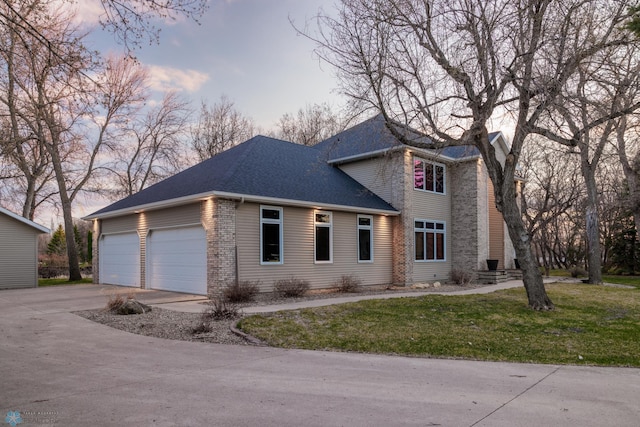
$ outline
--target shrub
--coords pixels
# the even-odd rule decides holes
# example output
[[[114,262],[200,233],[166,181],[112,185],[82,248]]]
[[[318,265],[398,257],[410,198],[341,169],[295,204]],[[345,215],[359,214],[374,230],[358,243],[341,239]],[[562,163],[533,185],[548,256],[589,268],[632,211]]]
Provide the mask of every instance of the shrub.
[[[223,298],[216,298],[211,301],[212,304],[203,311],[201,315],[201,321],[204,323],[212,321],[234,319],[240,317],[240,313],[238,308],[234,303],[229,303]]]
[[[209,322],[201,321],[199,321],[191,330],[192,335],[193,334],[197,334],[208,333],[212,331],[213,329],[211,326]]]
[[[570,272],[571,277],[576,278],[582,276],[587,276],[588,274],[588,272],[584,269],[580,267],[574,266],[569,269],[569,274]]]
[[[41,278],[53,278],[63,276],[68,273],[68,263],[66,255],[51,254],[39,255],[38,272],[38,276]]]
[[[250,282],[252,281],[238,281],[224,290],[223,294],[226,301],[234,303],[252,301],[259,290],[260,281]]]
[[[471,283],[473,279],[473,275],[471,271],[460,269],[452,269],[451,274],[451,279],[455,284],[460,285],[467,285]]]
[[[115,312],[119,310],[123,305],[126,301],[125,297],[121,294],[118,293],[110,295],[105,308],[109,311],[111,312]]]
[[[311,287],[308,281],[291,277],[292,278],[279,280],[274,283],[274,292],[278,295],[285,297],[296,297],[301,296]]]
[[[337,291],[341,293],[354,293],[360,291],[360,286],[362,282],[357,276],[351,275],[343,275],[333,284]]]

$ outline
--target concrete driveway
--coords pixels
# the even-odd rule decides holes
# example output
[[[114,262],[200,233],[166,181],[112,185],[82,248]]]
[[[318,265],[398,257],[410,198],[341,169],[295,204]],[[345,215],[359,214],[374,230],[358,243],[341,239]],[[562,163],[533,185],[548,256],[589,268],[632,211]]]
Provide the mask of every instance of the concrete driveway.
[[[83,285],[66,287],[0,291],[0,422],[21,420],[20,426],[55,424],[70,426],[255,426],[388,426],[402,425],[435,426],[640,426],[640,370],[439,360],[341,353],[317,352],[171,341],[130,334],[94,323],[70,313],[75,310],[103,307],[111,287]],[[155,291],[142,291],[138,297],[149,302],[191,297]]]

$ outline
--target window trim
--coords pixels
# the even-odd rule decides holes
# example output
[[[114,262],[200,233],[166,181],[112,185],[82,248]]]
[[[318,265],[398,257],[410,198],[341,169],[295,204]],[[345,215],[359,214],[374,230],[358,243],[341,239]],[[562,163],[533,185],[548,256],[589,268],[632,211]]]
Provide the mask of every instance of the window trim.
[[[432,220],[428,219],[414,218],[414,262],[420,263],[424,263],[447,262],[447,229],[445,221]],[[421,232],[423,236],[424,252],[423,250],[424,259],[417,259],[416,234]],[[434,259],[427,259],[427,234],[429,233],[433,234],[433,249]],[[438,250],[437,241],[438,243],[437,235],[442,235],[442,249],[443,259],[437,259]],[[419,228],[416,224],[416,222],[422,222],[423,226]],[[434,228],[427,228],[427,223],[432,223]]]
[[[374,219],[372,215],[357,214],[357,255],[358,263],[365,263],[370,264],[374,262]],[[366,260],[360,259],[360,230],[369,230],[369,247],[370,259]],[[370,220],[370,225],[360,225],[360,218],[365,218]]]
[[[259,213],[260,223],[259,227],[260,229],[260,243],[259,241],[260,249],[260,265],[280,265],[284,264],[284,242],[283,235],[284,237],[283,228],[283,208],[281,207],[264,205],[260,205]],[[263,224],[275,224],[279,225],[279,262],[274,262],[264,261]],[[263,218],[263,210],[272,210],[279,211],[279,219],[275,220],[276,219]]]
[[[333,216],[331,211],[315,210],[313,215],[314,223],[313,233],[314,239],[314,264],[333,264]],[[325,228],[329,228],[329,260],[318,260],[318,250],[317,231],[318,227]],[[320,214],[329,216],[329,223],[322,222],[318,222],[315,217]]]
[[[437,194],[446,195],[447,187],[446,183],[447,179],[446,169],[446,165],[441,163],[430,161],[414,155],[412,164],[413,172],[414,190]],[[423,173],[423,182],[422,184],[424,188],[416,187],[416,162],[420,162]],[[427,189],[426,187],[427,165],[430,165],[432,169],[433,189]],[[437,187],[437,167],[442,168],[442,191],[436,191]]]

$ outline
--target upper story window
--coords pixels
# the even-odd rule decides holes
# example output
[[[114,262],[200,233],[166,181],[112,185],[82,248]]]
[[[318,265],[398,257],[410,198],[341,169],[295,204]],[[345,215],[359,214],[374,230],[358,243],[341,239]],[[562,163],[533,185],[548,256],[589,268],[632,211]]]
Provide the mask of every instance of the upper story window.
[[[430,162],[418,158],[414,158],[414,187],[415,189],[444,194],[445,192],[445,166],[443,165]]]
[[[283,264],[283,209],[279,207],[261,206],[260,211],[260,250],[261,264]]]
[[[315,211],[315,263],[332,263],[332,213],[323,211]]]

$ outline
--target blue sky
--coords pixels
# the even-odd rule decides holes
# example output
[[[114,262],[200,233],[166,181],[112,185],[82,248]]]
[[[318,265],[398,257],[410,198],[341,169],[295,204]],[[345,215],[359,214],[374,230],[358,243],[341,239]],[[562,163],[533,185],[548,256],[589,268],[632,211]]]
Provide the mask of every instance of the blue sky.
[[[177,88],[197,106],[202,99],[213,105],[224,94],[235,103],[236,109],[255,120],[256,124],[267,130],[285,113],[293,113],[308,104],[327,102],[338,110],[344,100],[337,93],[333,70],[326,64],[321,64],[313,52],[314,42],[296,33],[289,20],[302,27],[315,16],[321,7],[328,12],[333,9],[333,0],[211,0],[209,9],[201,19],[201,26],[186,19],[170,25],[163,25],[159,45],[143,44],[136,54],[141,63],[151,68],[153,88],[160,89]],[[123,49],[109,33],[97,32],[90,36],[98,50],[119,52]],[[81,5],[81,13],[89,17],[91,5]]]

